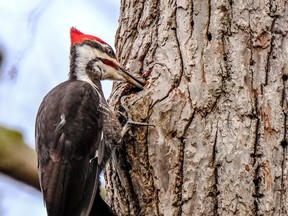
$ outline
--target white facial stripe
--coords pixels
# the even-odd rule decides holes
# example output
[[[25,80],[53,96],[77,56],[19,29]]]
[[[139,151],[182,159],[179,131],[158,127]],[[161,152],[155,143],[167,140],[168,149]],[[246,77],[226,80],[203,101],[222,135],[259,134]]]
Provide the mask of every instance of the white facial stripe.
[[[115,59],[112,58],[105,53],[102,52],[98,50],[87,45],[81,45],[83,46],[78,46],[76,49],[77,54],[76,63],[76,77],[80,80],[82,80],[90,83],[92,82],[88,76],[86,72],[86,69],[88,62],[95,58],[97,58],[106,59],[115,63],[116,65]]]

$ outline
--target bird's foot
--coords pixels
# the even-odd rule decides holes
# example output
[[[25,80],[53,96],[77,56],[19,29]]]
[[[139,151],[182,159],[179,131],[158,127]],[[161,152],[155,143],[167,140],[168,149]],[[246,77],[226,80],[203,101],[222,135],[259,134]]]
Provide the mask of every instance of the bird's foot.
[[[130,120],[128,120],[124,126],[122,130],[121,137],[123,138],[126,133],[131,129],[131,125],[144,126],[148,126],[155,127],[155,125],[153,124],[147,123],[137,122]]]

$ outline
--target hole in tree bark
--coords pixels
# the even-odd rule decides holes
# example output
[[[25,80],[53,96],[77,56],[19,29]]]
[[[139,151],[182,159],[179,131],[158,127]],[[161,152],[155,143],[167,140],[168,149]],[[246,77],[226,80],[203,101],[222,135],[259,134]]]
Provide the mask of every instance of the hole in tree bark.
[[[281,146],[284,148],[286,148],[288,145],[288,144],[287,140],[282,140],[281,142]]]
[[[286,80],[287,82],[288,76],[287,74],[283,74],[282,78],[285,82]]]
[[[177,136],[175,135],[177,135],[175,131],[173,131],[171,135],[173,138]]]
[[[255,61],[253,60],[250,61],[250,66],[253,66],[255,63]]]
[[[209,31],[207,35],[208,41],[211,41],[212,39],[212,35]]]

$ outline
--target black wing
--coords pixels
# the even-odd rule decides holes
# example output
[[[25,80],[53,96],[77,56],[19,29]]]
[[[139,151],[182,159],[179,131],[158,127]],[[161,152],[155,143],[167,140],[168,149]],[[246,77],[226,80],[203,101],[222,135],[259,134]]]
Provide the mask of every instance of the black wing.
[[[36,120],[36,148],[38,156],[38,163],[40,182],[47,210],[49,216],[59,216],[86,215],[94,200],[98,184],[99,166],[95,155],[101,141],[101,136],[103,124],[103,115],[99,107],[99,102],[100,98],[90,84],[80,81],[66,81],[56,87],[47,94],[40,106]]]

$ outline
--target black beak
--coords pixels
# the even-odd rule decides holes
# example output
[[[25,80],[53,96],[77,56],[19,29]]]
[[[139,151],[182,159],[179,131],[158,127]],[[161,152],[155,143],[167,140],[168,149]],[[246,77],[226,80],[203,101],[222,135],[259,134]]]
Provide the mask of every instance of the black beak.
[[[121,76],[122,76],[124,80],[135,86],[136,86],[142,90],[144,86],[144,83],[136,78],[130,74],[124,69],[122,67],[118,67],[118,71],[119,71]]]

